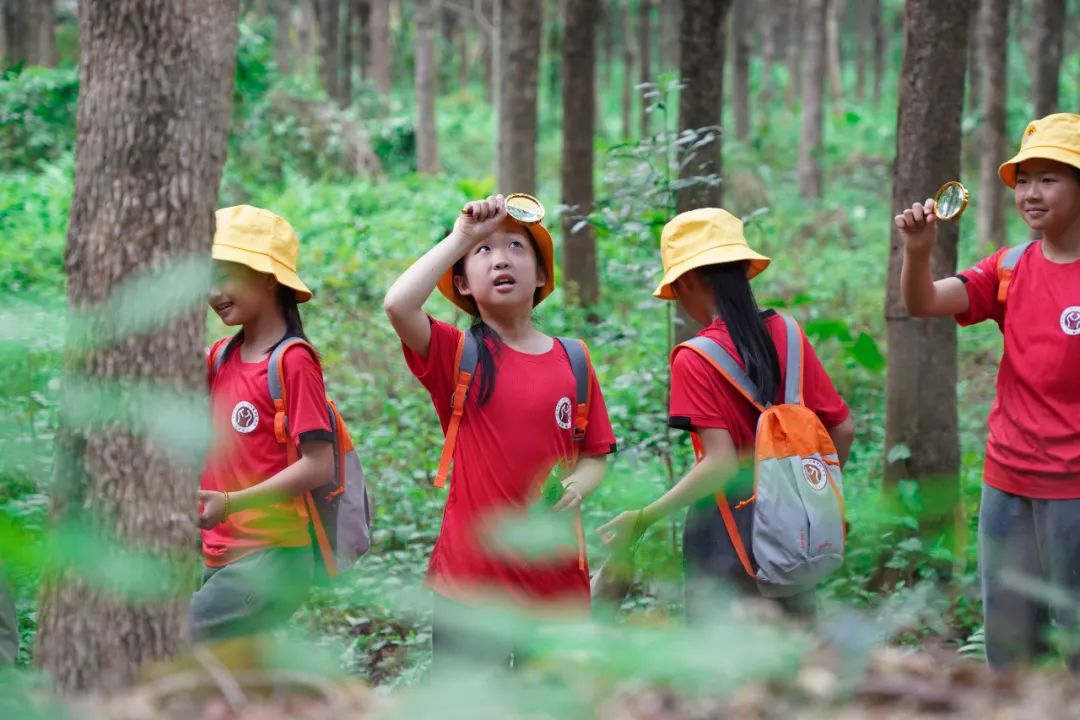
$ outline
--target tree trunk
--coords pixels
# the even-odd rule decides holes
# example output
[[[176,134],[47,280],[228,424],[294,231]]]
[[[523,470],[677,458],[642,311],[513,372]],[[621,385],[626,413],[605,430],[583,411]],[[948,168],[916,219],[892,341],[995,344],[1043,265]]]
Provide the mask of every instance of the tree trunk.
[[[161,318],[157,329],[132,338],[121,320],[140,299],[110,293],[145,271],[166,272],[173,262],[192,256],[208,257],[229,124],[236,55],[238,8],[237,0],[145,0],[139,3],[83,0],[79,3],[80,69],[74,197],[71,205],[66,255],[68,307],[72,313],[94,317],[90,335],[69,327],[51,518],[57,529],[89,533],[81,548],[66,547],[82,559],[58,557],[43,579],[36,659],[64,692],[109,688],[129,681],[141,664],[173,655],[182,647],[194,560],[197,471],[194,463],[176,461],[176,450],[154,442],[138,419],[171,412],[164,407],[144,407],[148,393],[176,392],[197,399],[204,389],[205,306],[200,302]],[[158,562],[142,570],[124,563],[122,572],[152,596],[125,599],[117,578],[89,580],[87,563],[121,569],[124,553],[134,548],[154,555]],[[118,396],[117,416],[88,418],[71,393],[84,384]],[[118,339],[87,349],[86,337]],[[106,302],[119,303],[103,313]]]
[[[841,0],[830,0],[828,4],[826,30],[828,81],[830,98],[834,115],[843,112],[843,86],[840,41],[839,12]]]
[[[680,34],[683,0],[659,0],[660,12],[659,22],[660,28],[660,53],[661,71],[678,68],[680,60]]]
[[[436,20],[434,4],[435,0],[417,0],[415,8],[417,25],[415,68],[415,85],[417,112],[417,168],[418,172],[434,174],[439,171],[435,114],[436,79],[437,75],[435,42],[434,37]]]
[[[354,55],[355,46],[354,41],[354,26],[357,21],[355,0],[344,0],[344,18],[341,36],[341,63],[339,104],[342,109],[347,108],[352,104],[353,88],[353,68],[355,60]]]
[[[651,47],[652,43],[651,16],[652,0],[640,0],[638,18],[638,46],[640,55],[639,68],[639,85],[645,85],[653,81]],[[638,94],[641,100],[640,127],[640,137],[645,138],[650,137],[650,114],[648,110],[649,102],[644,96],[642,89]]]
[[[774,68],[780,60],[780,48],[785,47],[783,35],[785,31],[784,16],[778,0],[762,0],[758,5],[761,9],[759,17],[762,31],[762,45],[761,49],[762,63],[759,97],[759,106],[765,108],[770,107],[775,90]]]
[[[37,19],[39,30],[38,34],[37,49],[35,60],[36,64],[47,67],[57,67],[57,53],[55,37],[55,13],[54,0],[38,0],[38,14]]]
[[[470,24],[462,22],[458,40],[458,88],[463,89],[468,87],[470,79],[470,55],[469,32]]]
[[[593,105],[595,93],[595,8],[592,0],[566,0],[565,19],[565,33],[562,46],[563,84],[562,93],[563,113],[562,128],[563,140],[561,169],[562,175],[562,202],[567,208],[563,215],[565,295],[569,304],[590,307],[599,301],[596,248],[591,225],[585,221],[592,209],[594,197],[594,120]]]
[[[632,137],[633,131],[632,126],[634,91],[634,70],[636,50],[635,45],[635,35],[633,31],[633,8],[631,0],[623,0],[620,14],[623,28],[623,62],[621,107],[622,127],[622,137],[626,139]],[[564,67],[570,68],[564,62]]]
[[[805,53],[806,40],[804,37],[805,29],[806,6],[807,0],[791,0],[786,12],[788,22],[787,31],[787,51],[788,81],[786,91],[786,97],[788,108],[794,108],[796,100],[802,95],[802,69]]]
[[[480,10],[488,24],[481,22],[480,37],[480,60],[482,68],[485,98],[494,108],[498,107],[497,97],[498,93],[497,84],[497,58],[496,48],[498,44],[496,34],[499,24],[497,19],[496,2],[492,0],[482,0],[480,4]],[[496,120],[496,132],[498,132],[498,124]],[[490,24],[490,30],[486,25]]]
[[[500,14],[496,37],[499,41],[499,76],[497,161],[496,188],[501,193],[523,192],[535,194],[536,180],[537,98],[539,75],[540,42],[542,34],[542,0],[496,0]]]
[[[370,0],[369,28],[370,34],[368,45],[370,49],[370,62],[371,72],[378,90],[383,96],[389,95],[392,87],[391,76],[389,8],[390,0]]]
[[[861,105],[866,101],[866,90],[867,64],[869,55],[868,50],[873,41],[873,34],[870,15],[871,15],[870,2],[864,1],[857,4],[855,11],[857,16],[855,67],[856,73],[854,93],[856,102]]]
[[[340,63],[339,54],[340,20],[341,0],[316,0],[321,38],[321,64],[323,84],[325,90],[330,98],[337,100],[341,97],[341,92],[339,70]]]
[[[370,0],[353,0],[356,6],[357,24],[355,31],[355,55],[360,81],[364,82],[371,77],[370,64],[370,22],[371,4]]]
[[[978,205],[977,234],[980,247],[1000,247],[1006,245],[1005,226],[1006,194],[997,172],[998,165],[1008,152],[1006,96],[1007,92],[1007,52],[1009,21],[1009,0],[981,0],[978,12],[978,29],[980,56],[978,60],[983,66],[983,120],[980,142],[980,201]]]
[[[919,480],[925,512],[923,528],[931,535],[949,521],[958,496],[959,449],[956,395],[957,370],[956,327],[953,318],[921,319],[909,317],[900,293],[900,272],[904,249],[897,230],[890,221],[890,252],[885,309],[888,335],[886,453],[885,481],[892,484],[903,478]],[[893,214],[932,194],[944,181],[956,179],[960,170],[962,107],[969,19],[974,6],[970,0],[907,0],[904,25],[905,43],[899,89],[897,143],[892,200]],[[957,223],[939,223],[939,240],[933,251],[932,267],[935,278],[948,277],[956,272]]]
[[[18,65],[33,64],[34,45],[35,9],[36,0],[0,0],[0,9],[3,13],[4,46],[4,68],[13,67]]]
[[[1064,45],[1064,28],[1066,23],[1065,0],[1034,0],[1034,6],[1032,22],[1032,37],[1034,65],[1033,74],[1033,101],[1036,119],[1059,111],[1059,81]]]
[[[750,51],[749,40],[752,28],[750,0],[734,0],[732,15],[733,31],[731,35],[733,46],[733,84],[732,95],[736,138],[742,142],[749,137],[750,129],[749,96],[749,71]]]
[[[798,175],[800,195],[804,198],[821,198],[823,191],[822,155],[823,149],[823,113],[826,65],[826,30],[828,14],[828,0],[806,0],[803,26],[805,43],[802,83],[802,112],[798,162]]]
[[[303,73],[309,73],[318,53],[319,35],[318,22],[315,4],[318,0],[300,0],[300,25],[298,33],[298,37],[300,48],[300,67]]]
[[[973,0],[977,8],[970,19],[971,28],[968,36],[967,57],[967,79],[966,86],[967,94],[966,107],[973,108],[981,108],[981,92],[984,86],[982,80],[983,69],[981,61],[979,44],[980,38],[980,23],[978,6],[982,0]]]
[[[880,107],[882,89],[884,84],[885,64],[888,51],[888,37],[885,31],[884,16],[884,9],[881,0],[869,0],[870,6],[870,19],[873,38],[873,103],[875,107]]]
[[[290,74],[292,49],[291,38],[291,20],[292,4],[291,0],[274,0],[275,36],[275,59],[279,74],[284,75]]]

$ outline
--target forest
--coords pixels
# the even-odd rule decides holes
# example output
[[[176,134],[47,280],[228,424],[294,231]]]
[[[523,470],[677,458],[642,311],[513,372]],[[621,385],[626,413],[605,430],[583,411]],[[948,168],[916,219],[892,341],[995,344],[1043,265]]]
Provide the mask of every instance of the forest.
[[[988,669],[979,572],[979,521],[990,415],[1003,349],[1002,331],[989,321],[961,330],[952,318],[915,318],[902,298],[903,239],[892,218],[955,179],[971,192],[966,213],[940,228],[929,262],[934,278],[948,278],[1004,247],[1035,239],[998,175],[1033,119],[1080,111],[1080,0],[0,0],[0,595],[14,602],[13,656],[0,673],[0,718],[586,718],[653,720],[704,718],[1076,718],[1080,681],[1067,667],[1078,633],[1054,624],[1041,657],[1005,673]],[[742,220],[747,242],[773,263],[752,285],[759,305],[797,319],[851,413],[856,437],[843,472],[844,563],[818,586],[814,618],[793,618],[756,597],[701,628],[685,617],[682,512],[655,523],[634,547],[620,592],[594,597],[590,617],[549,628],[506,673],[432,672],[432,594],[424,580],[448,493],[433,486],[444,440],[430,397],[410,371],[382,303],[395,278],[450,232],[465,203],[497,193],[527,193],[541,200],[555,244],[555,291],[531,316],[541,333],[585,339],[618,444],[600,487],[580,505],[592,573],[611,555],[598,529],[623,511],[644,506],[676,484],[696,462],[690,434],[669,426],[670,349],[701,329],[678,305],[652,297],[663,272],[659,247],[665,223],[694,208],[723,208]],[[302,306],[304,326],[363,467],[372,503],[371,548],[352,570],[314,588],[286,624],[268,633],[206,645],[190,642],[188,605],[203,570],[196,494],[211,438],[204,348],[233,333],[207,306],[215,210],[238,205],[266,208],[290,223],[300,240],[299,272],[315,296]],[[1077,609],[1080,597],[1032,575],[1013,579],[1032,598]],[[555,542],[542,510],[510,529],[523,548]],[[466,329],[469,314],[435,292],[425,307],[436,318]],[[485,632],[515,636],[524,620],[510,612],[489,616]]]

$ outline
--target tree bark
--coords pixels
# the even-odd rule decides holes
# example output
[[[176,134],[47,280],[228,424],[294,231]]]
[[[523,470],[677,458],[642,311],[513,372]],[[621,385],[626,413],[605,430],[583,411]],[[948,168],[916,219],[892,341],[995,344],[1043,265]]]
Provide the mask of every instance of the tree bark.
[[[518,192],[535,193],[536,180],[537,98],[539,75],[540,41],[542,34],[542,0],[496,0],[500,15],[500,25],[496,32],[500,52],[499,63],[498,132],[496,187],[499,192],[506,193]]]
[[[589,307],[599,301],[596,248],[591,225],[585,222],[594,205],[594,121],[593,104],[595,93],[595,10],[592,0],[566,0],[565,33],[562,48],[563,81],[562,98],[563,105],[562,192],[562,202],[567,208],[563,216],[565,295],[569,304]]]
[[[344,18],[341,36],[341,58],[339,104],[342,109],[347,108],[352,104],[353,90],[353,69],[355,61],[354,53],[355,49],[354,36],[354,28],[357,21],[356,7],[358,3],[354,0],[344,0]]]
[[[733,81],[732,96],[736,138],[741,141],[747,140],[750,133],[749,88],[749,73],[750,51],[749,40],[752,29],[752,22],[750,0],[734,0],[732,15],[733,31],[731,35],[733,47],[733,66],[732,71]]]
[[[807,0],[791,0],[786,12],[787,24],[787,40],[786,57],[788,69],[788,81],[786,91],[786,97],[788,108],[794,108],[796,100],[802,95],[802,70],[804,62],[806,40],[804,35],[806,31],[804,19],[806,15],[806,6]]]
[[[339,67],[341,0],[316,0],[321,38],[321,65],[323,84],[325,90],[331,99],[339,100],[341,96],[340,78]]]
[[[888,37],[885,31],[884,16],[884,9],[881,0],[870,0],[870,19],[873,37],[873,103],[875,107],[880,106],[882,89],[884,84],[885,63],[888,52]]]
[[[1033,100],[1035,111],[1035,117],[1040,118],[1059,111],[1059,81],[1064,45],[1064,30],[1066,22],[1065,0],[1034,0],[1032,23],[1032,39],[1034,64],[1033,73]]]
[[[886,451],[893,459],[885,465],[885,481],[893,484],[904,477],[919,481],[925,510],[923,528],[932,533],[950,520],[958,495],[959,450],[956,393],[957,372],[956,327],[953,318],[921,319],[909,317],[900,293],[900,272],[904,249],[895,226],[890,222],[890,251],[885,312],[888,336]],[[905,43],[899,90],[897,142],[892,200],[893,214],[930,195],[942,182],[957,178],[960,170],[962,108],[969,20],[974,4],[969,0],[907,0],[904,25]],[[951,276],[956,272],[957,223],[941,223],[931,262],[935,278]],[[899,446],[907,446],[911,453],[896,452]]]
[[[804,198],[821,198],[823,191],[822,153],[823,149],[823,114],[826,68],[826,28],[828,16],[828,0],[806,0],[803,26],[805,47],[802,80],[802,112],[798,162],[798,175],[800,195]]]
[[[843,113],[843,89],[839,18],[840,0],[830,0],[828,6],[826,28],[828,81],[830,99],[832,104],[831,110],[834,114]]]
[[[4,68],[35,63],[34,31],[37,11],[36,0],[0,0],[0,9],[3,13],[4,46]]]
[[[434,4],[435,0],[417,0],[416,5],[417,36],[416,40],[415,85],[417,112],[417,168],[418,172],[434,174],[439,171],[435,114],[435,102],[437,74],[434,36],[436,20]]]
[[[55,11],[54,0],[38,0],[38,14],[37,18],[39,29],[36,56],[35,60],[36,64],[47,67],[56,67],[58,61],[55,37]]]
[[[856,71],[854,94],[856,102],[861,105],[866,101],[866,85],[868,57],[872,54],[867,51],[872,46],[873,34],[871,22],[871,3],[865,1],[858,3],[855,10],[857,19],[855,67]]]
[[[300,23],[298,31],[298,37],[300,49],[300,67],[303,73],[309,73],[318,53],[319,41],[319,32],[316,5],[317,0],[300,0]]]
[[[983,67],[983,119],[980,141],[980,201],[978,206],[977,231],[980,247],[1001,247],[1006,244],[1005,227],[1006,195],[1004,186],[999,180],[997,170],[1002,158],[1006,157],[1008,144],[1006,100],[1007,86],[1007,52],[1009,21],[1009,0],[981,0],[978,15],[978,31],[980,51],[979,61]]]
[[[678,68],[681,50],[680,43],[680,34],[683,0],[659,0],[660,12],[659,20],[660,30],[660,54],[661,70]]]
[[[623,28],[623,61],[621,109],[622,127],[622,138],[632,138],[633,131],[632,127],[634,92],[634,71],[636,51],[635,43],[636,39],[633,29],[633,8],[631,0],[623,0],[620,14]],[[565,68],[571,67],[564,63]]]
[[[983,69],[980,54],[980,12],[979,7],[981,0],[974,0],[977,8],[970,19],[971,27],[968,37],[967,58],[967,81],[966,85],[967,95],[966,106],[970,108],[980,108],[982,104],[981,98],[983,87],[982,77]]]
[[[780,0],[763,0],[758,4],[761,8],[759,17],[762,31],[762,45],[761,49],[762,63],[762,71],[760,84],[759,101],[760,106],[765,108],[770,107],[775,91],[774,69],[781,59],[781,48],[786,47],[786,42],[784,36],[786,32],[784,12]]]
[[[370,34],[369,40],[371,73],[379,92],[384,96],[388,95],[392,89],[391,74],[389,8],[390,0],[370,0],[369,28]]]
[[[638,44],[640,56],[639,69],[639,84],[644,85],[653,82],[652,61],[651,0],[640,0],[638,18]],[[650,114],[648,110],[649,103],[643,96],[643,89],[638,94],[641,101],[640,124],[640,137],[645,138],[650,137]]]
[[[291,70],[291,58],[293,50],[291,40],[291,18],[292,4],[291,0],[274,0],[275,38],[275,59],[279,74],[288,75]]]
[[[200,303],[161,320],[157,330],[88,348],[80,341],[89,335],[69,328],[52,506],[52,524],[59,529],[83,528],[89,535],[90,549],[80,548],[83,561],[57,556],[43,578],[36,660],[65,692],[109,688],[129,681],[140,664],[174,655],[182,646],[194,560],[197,471],[193,463],[181,463],[143,433],[136,419],[155,410],[137,402],[139,386],[198,398],[204,387],[205,307]],[[79,3],[80,69],[74,197],[71,205],[66,255],[68,308],[74,313],[92,313],[91,337],[119,337],[123,330],[116,313],[102,311],[114,288],[148,270],[166,271],[174,261],[191,256],[208,257],[229,123],[235,64],[238,11],[237,0],[145,0],[139,3],[83,0]],[[126,599],[113,580],[87,581],[87,558],[102,567],[121,562],[120,548],[127,546],[179,563],[184,573],[171,566],[122,570],[156,593],[153,599]],[[118,393],[122,419],[101,418],[94,424],[71,419],[81,409],[70,393],[83,382]],[[138,299],[118,300],[122,316]],[[95,544],[104,537],[115,538],[116,544]]]

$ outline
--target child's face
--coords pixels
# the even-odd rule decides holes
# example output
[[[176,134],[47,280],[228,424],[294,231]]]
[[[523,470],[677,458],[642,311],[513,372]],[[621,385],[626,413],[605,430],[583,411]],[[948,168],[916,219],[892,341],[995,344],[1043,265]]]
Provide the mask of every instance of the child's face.
[[[464,257],[464,276],[455,276],[454,280],[459,294],[474,298],[480,308],[532,308],[534,292],[546,282],[543,270],[538,266],[537,255],[527,231],[512,221],[508,220],[489,236],[472,247]]]
[[[1072,167],[1053,160],[1038,158],[1021,162],[1017,169],[1017,180],[1014,192],[1016,207],[1030,228],[1044,233],[1053,238],[1068,229],[1076,227],[1080,221],[1080,180]]]
[[[209,297],[209,304],[226,326],[237,326],[252,321],[276,303],[276,279],[271,275],[260,273],[244,265],[216,260],[213,262],[211,290]]]

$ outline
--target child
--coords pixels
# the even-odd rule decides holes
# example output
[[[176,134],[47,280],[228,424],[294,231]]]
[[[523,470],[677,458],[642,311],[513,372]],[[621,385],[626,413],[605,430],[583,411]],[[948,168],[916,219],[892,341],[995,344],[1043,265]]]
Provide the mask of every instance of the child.
[[[453,453],[454,468],[440,532],[430,559],[427,582],[434,592],[433,657],[437,667],[449,653],[461,653],[485,663],[506,664],[514,649],[509,638],[485,638],[469,633],[459,618],[477,615],[476,608],[488,601],[509,602],[540,614],[584,614],[589,606],[589,576],[577,548],[537,561],[507,555],[492,536],[493,524],[504,516],[519,517],[536,498],[554,467],[578,456],[563,484],[555,510],[573,514],[599,485],[605,473],[606,455],[615,450],[615,440],[598,383],[590,367],[591,390],[587,430],[576,455],[571,418],[576,385],[568,354],[561,344],[532,325],[532,309],[555,289],[553,251],[550,233],[540,224],[524,227],[508,217],[501,194],[467,204],[450,234],[407,269],[388,291],[383,306],[403,344],[407,365],[429,392],[445,432],[449,426],[455,385],[456,350],[464,332],[424,313],[423,304],[437,285],[442,294],[475,317],[469,332],[477,341],[479,356],[476,375],[468,391]]]
[[[753,505],[739,505],[753,495],[752,463],[759,410],[702,357],[694,352],[677,352],[671,362],[670,426],[699,433],[705,455],[677,484],[645,508],[622,513],[599,530],[606,543],[618,549],[626,548],[653,523],[690,505],[684,536],[684,552],[687,568],[686,610],[692,620],[701,621],[720,607],[715,588],[721,583],[756,596],[756,589],[738,557],[714,499],[718,490],[725,492],[747,555],[753,557],[750,533]],[[758,309],[749,281],[771,264],[769,259],[748,247],[740,220],[722,209],[704,208],[679,214],[664,227],[661,242],[664,276],[654,295],[664,300],[677,300],[690,317],[705,327],[698,335],[710,338],[741,359],[741,365],[760,393],[757,402],[766,405],[783,400],[787,350],[786,321],[774,312]],[[845,462],[853,440],[853,426],[846,403],[839,396],[807,339],[803,335],[804,404],[818,415],[835,444],[841,465]],[[791,611],[808,611],[811,593],[782,601]]]
[[[917,203],[894,218],[905,247],[901,278],[902,294],[910,314],[919,317],[954,316],[961,326],[993,319],[1005,335],[997,382],[997,396],[991,409],[979,522],[979,553],[987,656],[991,667],[1002,669],[1030,660],[1046,649],[1045,632],[1051,614],[1064,629],[1076,633],[1080,583],[1080,389],[1077,372],[1080,358],[1080,115],[1060,112],[1029,123],[1018,154],[999,167],[999,177],[1013,190],[1016,208],[1031,229],[1042,233],[1042,239],[1023,248],[1002,249],[957,276],[933,281],[929,259],[937,236],[934,202]],[[1025,591],[1017,583],[1029,586],[1031,577],[1056,586],[1057,602]],[[1080,670],[1080,653],[1069,652],[1069,665]],[[1011,256],[1017,260],[1012,270],[998,266]]]
[[[312,579],[314,558],[302,495],[326,482],[333,472],[332,436],[326,408],[323,378],[318,359],[304,348],[289,348],[283,357],[288,438],[299,450],[299,460],[289,465],[287,448],[277,441],[274,429],[275,411],[268,387],[268,359],[273,349],[287,337],[305,337],[297,303],[311,299],[311,293],[295,272],[300,241],[286,220],[262,209],[244,205],[218,210],[213,246],[214,278],[209,304],[226,325],[242,327],[232,339],[219,341],[208,353],[210,407],[215,435],[201,480],[199,499],[205,568],[201,586],[193,596],[190,620],[194,642],[257,632],[287,619],[305,599]],[[220,349],[223,358],[213,370]]]

